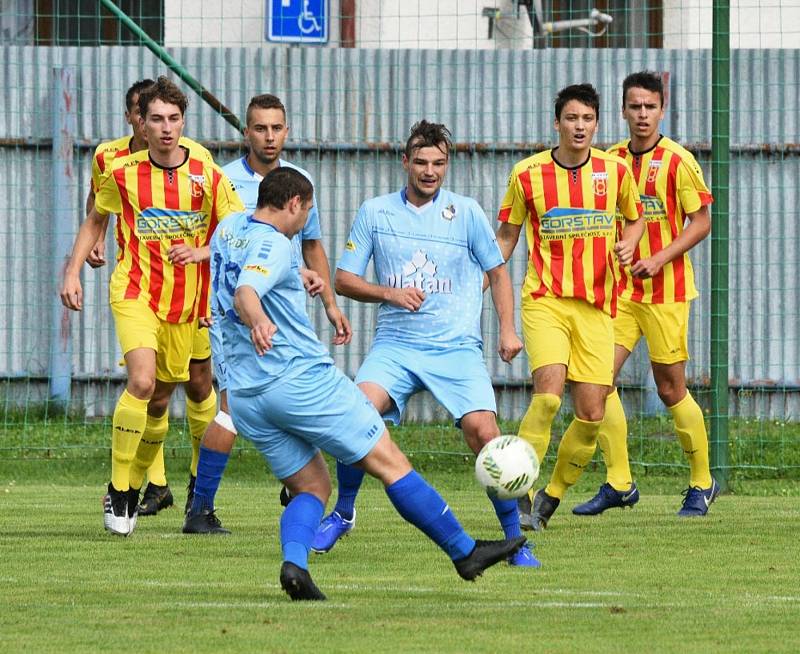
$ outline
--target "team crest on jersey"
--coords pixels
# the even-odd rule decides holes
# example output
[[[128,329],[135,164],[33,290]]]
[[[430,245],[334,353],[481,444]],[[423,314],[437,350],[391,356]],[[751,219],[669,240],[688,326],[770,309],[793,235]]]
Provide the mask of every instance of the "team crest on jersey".
[[[442,212],[442,217],[446,220],[451,221],[455,218],[456,214],[456,209],[454,205],[450,203]]]
[[[204,175],[199,175],[189,174],[190,184],[190,188],[191,196],[195,198],[202,197],[204,192],[204,185],[205,179]]]
[[[660,169],[662,164],[662,160],[651,160],[649,164],[647,179],[647,182],[651,183],[655,182]]]
[[[605,172],[592,172],[593,193],[597,196],[605,196],[607,192],[608,180],[608,174]]]

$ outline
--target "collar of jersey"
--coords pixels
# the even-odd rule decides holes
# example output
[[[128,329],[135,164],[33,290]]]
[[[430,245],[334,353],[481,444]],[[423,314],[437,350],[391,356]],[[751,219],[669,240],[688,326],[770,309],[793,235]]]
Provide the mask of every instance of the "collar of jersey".
[[[253,177],[257,174],[249,165],[247,161],[247,154],[241,158],[241,162],[242,166],[246,173]],[[278,162],[278,167],[281,167],[282,161],[279,157]]]
[[[555,152],[558,148],[552,148],[550,152],[551,157],[554,163],[559,167],[565,170],[569,170],[570,171],[579,169],[586,165],[591,159],[591,149],[588,155],[586,160],[580,164],[570,167],[563,165],[555,156]]]
[[[660,141],[664,138],[662,134],[659,134],[659,138],[654,144],[654,145],[647,149],[641,152],[635,151],[630,147],[630,139],[628,142],[628,151],[631,155],[640,157],[652,151],[659,145]]]
[[[404,205],[407,205],[408,201],[407,199],[406,186],[400,190],[401,199]],[[439,197],[441,193],[441,187],[433,197],[430,203],[431,205],[435,204]]]
[[[148,151],[148,158],[150,163],[155,167],[162,170],[174,170],[184,165],[188,160],[190,156],[190,152],[185,146],[179,145],[179,147],[183,150],[185,155],[183,161],[179,165],[171,167],[162,166],[155,161],[153,159]]]
[[[268,223],[255,219],[253,213],[249,213],[247,216],[247,220],[248,224],[256,224],[264,226],[269,228],[274,231],[278,231],[276,227],[270,223]]]

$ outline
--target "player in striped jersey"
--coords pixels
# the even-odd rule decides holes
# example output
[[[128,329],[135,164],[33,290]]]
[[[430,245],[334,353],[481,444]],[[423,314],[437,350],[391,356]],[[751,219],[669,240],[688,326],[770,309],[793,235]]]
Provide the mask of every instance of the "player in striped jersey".
[[[625,159],[631,167],[643,200],[646,231],[634,255],[630,269],[620,268],[619,309],[614,322],[615,344],[614,373],[616,377],[641,336],[646,339],[659,396],[672,416],[677,434],[690,466],[690,479],[679,517],[705,516],[719,489],[710,472],[707,435],[702,411],[687,389],[685,371],[688,356],[687,336],[690,301],[698,296],[688,251],[708,235],[711,228],[709,207],[713,199],[704,181],[701,169],[688,151],[658,131],[664,115],[664,90],[661,76],[645,70],[628,76],[623,83],[623,116],[628,123],[630,138],[613,146],[609,152]],[[630,472],[627,449],[627,425],[622,405],[616,390],[607,398],[605,418],[600,430],[599,441],[607,467],[607,481],[590,501],[572,509],[578,515],[595,515],[609,508],[631,506],[638,500],[639,494]]]
[[[243,208],[230,182],[216,165],[203,158],[197,158],[179,144],[188,98],[165,77],[159,77],[156,83],[140,92],[139,109],[149,148],[115,160],[97,189],[94,208],[80,228],[67,269],[61,293],[62,302],[70,309],[82,309],[80,269],[101,234],[109,213],[119,216],[117,234],[118,258],[110,283],[110,302],[128,373],[127,385],[114,410],[112,437],[112,477],[104,503],[104,525],[111,534],[128,535],[135,527],[139,494],[144,477],[168,431],[167,404],[176,383],[187,381],[194,329],[199,317],[208,316],[209,292],[208,242],[217,224],[227,214]]]
[[[193,337],[192,354],[189,367],[189,381],[184,384],[186,399],[186,413],[192,445],[192,459],[190,465],[190,489],[196,476],[202,435],[216,413],[217,398],[212,384],[211,353],[208,330],[198,326]],[[139,117],[138,99],[140,92],[154,83],[152,79],[143,79],[135,83],[127,90],[125,98],[126,107],[125,118],[132,130],[132,134],[98,145],[93,156],[91,185],[87,199],[87,215],[94,206],[95,193],[114,160],[147,149],[147,143]],[[162,445],[147,473],[148,482],[138,509],[138,516],[151,515],[173,504],[174,500],[167,481]],[[94,268],[105,265],[106,222],[103,233],[87,259],[87,263]],[[213,162],[213,157],[207,149],[191,139],[181,136],[178,143],[189,150],[195,158],[202,158]]]
[[[546,488],[518,502],[522,526],[539,530],[546,525],[565,493],[592,458],[604,410],[604,402],[613,381],[613,319],[617,306],[616,258],[623,266],[629,264],[644,228],[640,200],[629,166],[620,158],[590,147],[598,125],[599,97],[592,85],[582,84],[562,88],[555,101],[555,128],[559,133],[559,146],[525,159],[514,166],[498,217],[501,224],[496,236],[505,260],[509,259],[525,225],[529,262],[522,290],[521,314],[526,348],[533,379],[534,395],[520,426],[519,435],[530,443],[542,461],[549,444],[551,423],[559,409],[566,380],[571,380],[575,417],[562,438],[553,475]],[[621,213],[622,229],[618,239],[616,213]]]

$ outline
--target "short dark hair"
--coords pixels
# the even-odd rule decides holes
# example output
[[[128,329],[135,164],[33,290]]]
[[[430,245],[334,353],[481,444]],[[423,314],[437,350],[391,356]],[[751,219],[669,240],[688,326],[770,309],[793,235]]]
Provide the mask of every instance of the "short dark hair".
[[[149,104],[155,100],[160,100],[166,103],[173,104],[179,107],[181,115],[184,115],[188,102],[187,96],[181,91],[177,85],[164,76],[159,76],[155,82],[141,91],[138,102],[140,113],[143,118],[146,118]]]
[[[313,186],[306,176],[294,169],[287,167],[277,167],[268,173],[259,184],[257,204],[257,208],[270,207],[277,209],[283,209],[292,197],[299,196],[302,202],[309,202],[313,197]]]
[[[261,94],[251,98],[246,111],[246,124],[250,124],[251,114],[253,109],[278,109],[282,111],[284,118],[284,122],[286,119],[286,110],[284,105],[280,99],[276,96],[271,94]]]
[[[127,91],[125,97],[126,111],[130,112],[133,106],[133,101],[134,97],[140,95],[143,90],[154,84],[153,79],[145,78],[134,83]]]
[[[409,137],[406,143],[405,150],[406,156],[410,158],[414,150],[416,150],[426,147],[439,147],[444,143],[444,151],[447,155],[452,146],[451,139],[451,133],[444,124],[433,123],[423,119],[412,126]]]
[[[623,88],[622,105],[624,109],[627,91],[631,88],[641,88],[658,94],[663,108],[664,102],[664,87],[663,80],[660,74],[653,71],[645,70],[628,75],[623,82]]]
[[[594,87],[591,84],[585,83],[568,86],[560,90],[557,95],[555,101],[555,116],[556,120],[560,120],[561,113],[565,105],[572,100],[576,100],[594,109],[597,118],[599,121],[600,96]]]

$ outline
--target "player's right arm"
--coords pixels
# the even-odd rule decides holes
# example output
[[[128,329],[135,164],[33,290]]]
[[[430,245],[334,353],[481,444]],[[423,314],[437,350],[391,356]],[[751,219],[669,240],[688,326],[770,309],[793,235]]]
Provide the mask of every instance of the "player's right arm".
[[[251,339],[258,355],[261,356],[272,348],[272,338],[278,330],[264,311],[259,296],[254,288],[248,285],[243,285],[236,288],[234,299],[234,307],[240,319],[250,330]]]
[[[373,231],[370,221],[370,214],[365,204],[360,208],[350,232],[343,254],[338,264],[334,280],[334,287],[337,293],[361,302],[374,303],[387,303],[413,312],[418,311],[425,299],[425,293],[417,288],[395,288],[367,282],[363,277],[373,252]]]
[[[109,217],[98,212],[97,208],[93,208],[80,228],[68,263],[65,269],[64,279],[60,295],[63,304],[70,309],[78,311],[82,309],[82,289],[80,281],[80,270],[94,246],[103,233]]]
[[[261,300],[282,278],[291,273],[291,259],[292,255],[290,242],[286,239],[273,241],[271,249],[262,247],[263,240],[255,238],[248,247],[248,251],[237,280],[233,298],[234,309],[243,323],[250,329],[250,337],[258,355],[261,356],[272,348],[272,339],[278,329],[265,312]]]
[[[506,262],[510,259],[517,244],[524,221],[527,216],[527,207],[523,191],[515,167],[509,177],[507,189],[498,212],[498,220],[501,224],[496,234],[497,243]]]

